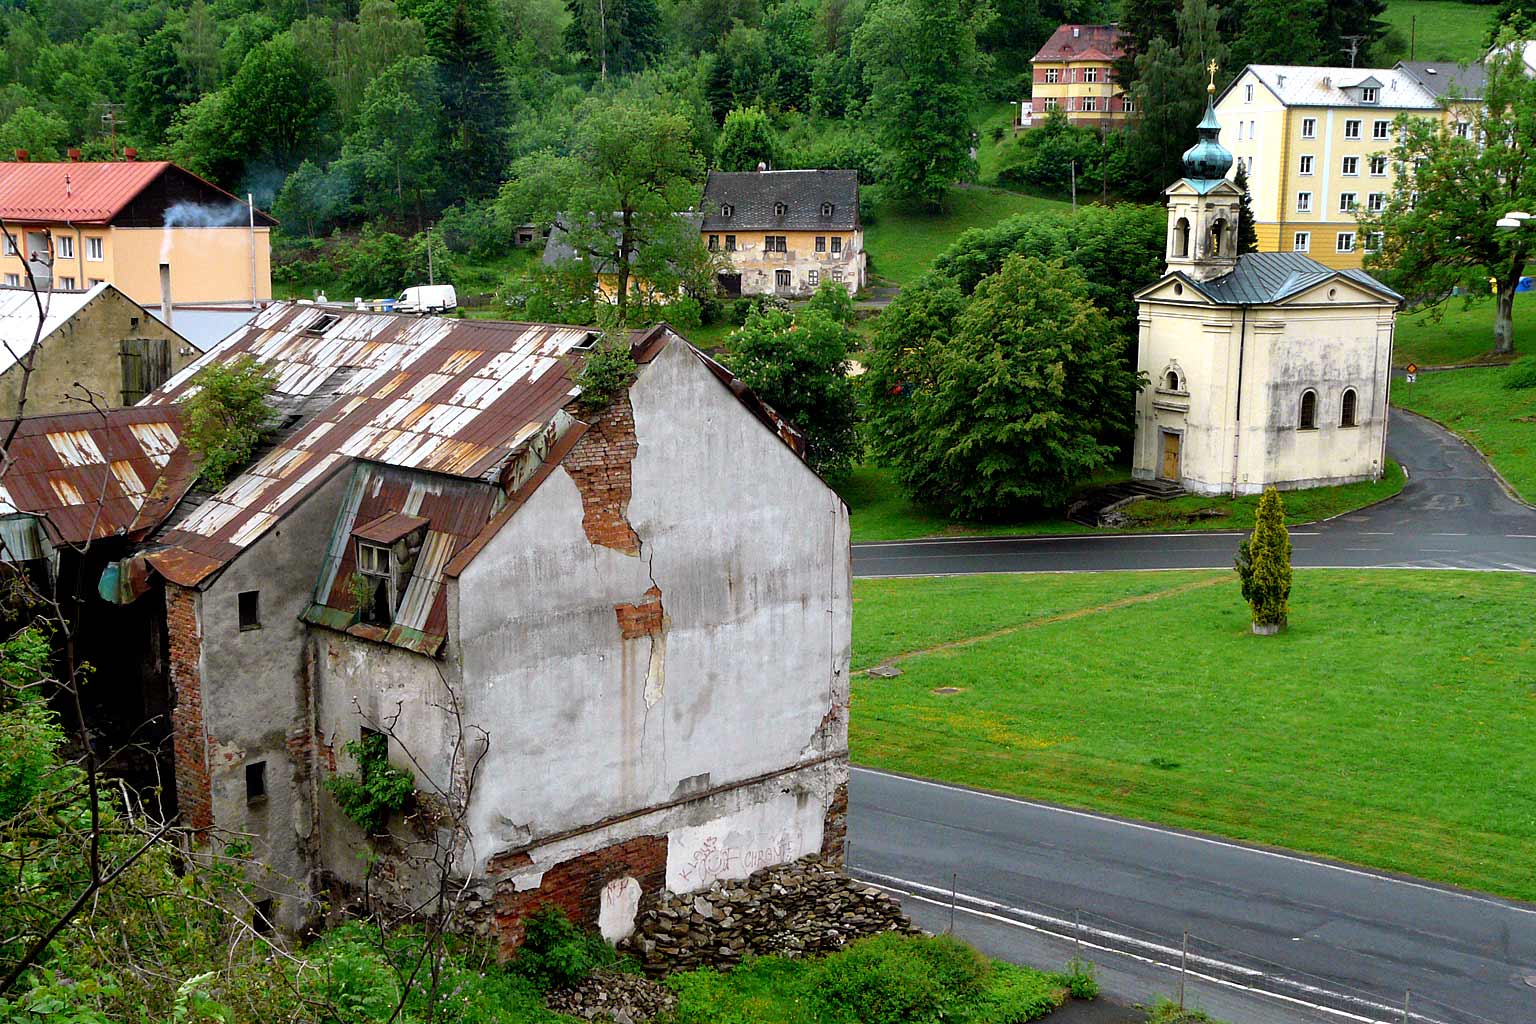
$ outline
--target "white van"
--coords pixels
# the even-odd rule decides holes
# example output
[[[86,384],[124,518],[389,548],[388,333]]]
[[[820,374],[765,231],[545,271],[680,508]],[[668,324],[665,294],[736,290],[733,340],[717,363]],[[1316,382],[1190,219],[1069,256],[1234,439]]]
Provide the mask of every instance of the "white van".
[[[450,312],[457,308],[456,289],[451,285],[427,285],[407,288],[394,301],[395,312],[420,313],[433,313]]]

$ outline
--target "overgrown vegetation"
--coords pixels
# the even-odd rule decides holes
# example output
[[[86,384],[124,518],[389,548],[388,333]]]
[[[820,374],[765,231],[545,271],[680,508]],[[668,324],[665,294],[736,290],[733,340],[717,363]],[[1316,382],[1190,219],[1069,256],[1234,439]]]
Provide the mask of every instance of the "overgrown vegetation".
[[[411,772],[397,767],[390,762],[388,736],[377,732],[368,732],[360,739],[346,744],[343,749],[356,763],[356,771],[349,774],[337,774],[327,779],[324,785],[345,815],[367,833],[372,835],[382,831],[391,815],[405,809],[414,793],[414,778]]]
[[[616,965],[619,960],[614,950],[596,933],[579,928],[558,908],[546,905],[530,916],[525,924],[524,938],[512,966],[513,971],[543,991],[574,985],[596,969]]]
[[[596,412],[604,408],[628,388],[635,378],[637,370],[627,331],[621,326],[615,326],[605,331],[585,357],[575,379],[580,392],[579,402],[588,412]]]
[[[209,364],[191,381],[197,392],[182,404],[183,427],[182,440],[189,451],[200,460],[201,479],[210,489],[220,489],[247,464],[275,414],[268,400],[275,383],[270,369],[249,356],[231,362]]]

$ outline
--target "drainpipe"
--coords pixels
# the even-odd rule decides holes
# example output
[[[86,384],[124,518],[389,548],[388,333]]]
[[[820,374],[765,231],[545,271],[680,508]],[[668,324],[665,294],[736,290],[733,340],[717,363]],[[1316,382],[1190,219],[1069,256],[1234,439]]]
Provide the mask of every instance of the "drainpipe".
[[[1246,329],[1246,319],[1249,306],[1243,303],[1240,335],[1238,371],[1236,389],[1236,403],[1234,446],[1234,466],[1232,482],[1232,497],[1238,497],[1239,474],[1239,454],[1241,435],[1241,415],[1242,387],[1245,351]]]
[[[249,235],[251,276],[251,297],[253,310],[258,308],[258,265],[255,226],[253,194],[248,192]]]

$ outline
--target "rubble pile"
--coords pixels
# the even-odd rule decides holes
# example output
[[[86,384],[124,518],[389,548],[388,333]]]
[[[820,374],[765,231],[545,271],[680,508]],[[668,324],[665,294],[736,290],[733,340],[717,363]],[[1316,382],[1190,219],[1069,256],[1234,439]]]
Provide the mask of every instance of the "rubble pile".
[[[718,881],[707,890],[688,894],[666,894],[638,914],[634,933],[618,947],[641,962],[647,972],[656,975],[703,967],[731,967],[747,955],[817,955],[834,952],[855,938],[886,931],[921,933],[902,912],[896,900],[877,889],[850,879],[814,855],[791,864],[763,869],[740,881]]]
[[[573,987],[553,991],[546,996],[545,1002],[550,1010],[573,1017],[589,1020],[611,1020],[619,1024],[638,1024],[670,1012],[677,1004],[677,996],[662,985],[643,976],[608,970],[593,971]]]

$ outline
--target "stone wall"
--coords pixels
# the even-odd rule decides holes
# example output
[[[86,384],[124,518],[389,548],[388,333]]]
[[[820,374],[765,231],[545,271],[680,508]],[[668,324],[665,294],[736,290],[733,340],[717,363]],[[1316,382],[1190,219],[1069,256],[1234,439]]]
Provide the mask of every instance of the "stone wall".
[[[845,780],[835,790],[825,814],[821,855],[824,862],[841,867],[844,863],[847,837],[847,813],[848,809],[847,784]]]

